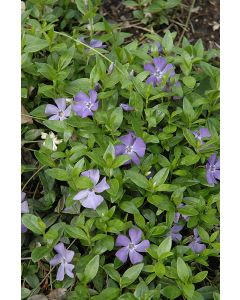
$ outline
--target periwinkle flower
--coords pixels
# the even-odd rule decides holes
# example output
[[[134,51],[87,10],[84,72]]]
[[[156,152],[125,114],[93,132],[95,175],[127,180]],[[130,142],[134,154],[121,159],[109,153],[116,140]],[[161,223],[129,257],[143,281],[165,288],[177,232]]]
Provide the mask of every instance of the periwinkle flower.
[[[63,120],[70,116],[71,110],[71,106],[70,104],[67,108],[66,105],[66,99],[64,98],[58,98],[60,99],[55,99],[54,101],[56,104],[57,105],[47,104],[45,110],[45,114],[48,116],[52,116],[48,119],[51,120]]]
[[[178,242],[182,240],[182,235],[179,233],[183,228],[185,226],[176,224],[171,227],[173,228],[171,228],[169,233],[168,236],[171,236],[172,240],[177,243]]]
[[[204,138],[209,138],[211,137],[211,133],[209,132],[208,128],[203,128],[203,127],[198,130],[194,131],[192,131],[192,132],[196,140],[198,140],[202,143],[201,144],[205,143],[203,141]]]
[[[143,157],[145,154],[146,149],[146,145],[143,140],[143,139],[140,138],[135,136],[132,132],[129,132],[128,134],[119,138],[119,140],[123,143],[120,145],[116,145],[115,148],[115,154],[116,156],[126,154],[128,155],[132,158],[124,164],[129,164],[132,160],[135,164],[140,165],[140,161],[139,157]]]
[[[192,231],[194,232],[194,237],[192,242],[188,245],[192,250],[194,252],[198,254],[202,252],[206,249],[206,245],[201,243],[201,239],[198,234],[198,230],[196,228]]]
[[[126,236],[121,234],[117,237],[115,245],[118,246],[123,246],[115,254],[118,259],[124,263],[127,261],[128,255],[132,264],[135,264],[140,262],[143,260],[143,256],[138,252],[146,252],[149,247],[150,247],[150,242],[147,240],[143,240],[141,243],[142,231],[139,229],[133,229],[133,228],[129,230],[129,235],[130,239]]]
[[[57,272],[56,280],[61,281],[64,279],[65,274],[72,278],[74,277],[74,275],[72,271],[74,269],[74,265],[69,263],[72,261],[74,255],[74,251],[70,250],[67,250],[62,242],[59,242],[54,248],[57,253],[54,257],[54,258],[50,260],[50,265],[55,266],[59,264],[61,264],[60,265]]]
[[[97,195],[96,193],[101,193],[106,190],[110,188],[106,181],[106,177],[105,177],[99,182],[100,177],[100,173],[99,170],[95,170],[91,169],[92,170],[85,171],[81,173],[81,176],[84,176],[89,177],[93,184],[93,188],[83,190],[78,193],[73,199],[74,200],[78,200],[80,201],[82,206],[86,208],[90,208],[94,210],[102,203],[104,199],[101,195]]]
[[[121,103],[120,106],[124,111],[133,111],[134,109],[134,107],[130,106],[127,104]]]
[[[206,177],[209,184],[212,185],[217,184],[220,179],[220,160],[217,156],[215,152],[208,160],[207,164],[206,165]]]
[[[89,43],[86,42],[84,37],[79,38],[80,41],[85,44],[88,45],[93,48],[105,48],[106,46],[107,45],[103,45],[102,41],[96,39],[92,39]]]
[[[158,58],[154,58],[153,61],[154,65],[150,64],[145,64],[144,66],[144,70],[150,72],[150,76],[147,80],[146,82],[149,84],[152,83],[154,87],[162,82],[163,77],[168,73],[169,73],[169,77],[173,77],[175,74],[174,68],[172,64],[168,64],[166,59],[162,57],[156,57]]]
[[[88,96],[83,92],[79,92],[74,98],[74,102],[75,100],[76,104],[73,104],[73,110],[75,113],[83,118],[87,117],[88,116],[93,116],[94,113],[92,113],[98,109],[98,107],[97,94],[97,92],[93,90],[90,90],[89,92],[89,96]]]
[[[26,193],[22,192],[21,193],[21,213],[29,213],[29,208],[28,203],[26,199]],[[27,230],[27,229],[24,224],[21,223],[21,233],[25,233]]]

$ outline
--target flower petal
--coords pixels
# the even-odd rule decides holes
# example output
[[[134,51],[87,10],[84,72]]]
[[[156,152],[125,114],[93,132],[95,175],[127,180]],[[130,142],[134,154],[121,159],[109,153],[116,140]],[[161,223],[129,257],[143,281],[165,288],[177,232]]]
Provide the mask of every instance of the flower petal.
[[[61,263],[58,269],[56,279],[58,281],[62,281],[64,278],[65,272],[64,267],[64,263]]]
[[[154,58],[153,61],[156,68],[157,69],[161,71],[163,71],[164,68],[167,64],[167,62],[165,58],[161,57],[156,57],[158,58]]]
[[[129,146],[133,145],[134,139],[134,135],[132,133],[128,133],[128,134],[121,137],[119,139],[124,145]]]
[[[192,250],[192,251],[196,253],[200,253],[206,249],[206,245],[205,244],[201,244],[196,242],[191,242],[189,245],[189,246]]]
[[[21,205],[21,213],[28,213],[29,212],[29,208],[28,203],[26,200],[22,202]]]
[[[204,137],[208,138],[211,137],[211,133],[209,132],[208,128],[200,128],[199,132],[200,130],[200,135],[202,138],[206,138]]]
[[[106,179],[106,177],[104,177],[101,182],[97,184],[94,188],[94,191],[98,193],[100,193],[110,188],[111,187],[107,184]]]
[[[89,45],[93,48],[102,48],[103,46],[102,41],[94,39],[91,40]]]
[[[27,227],[21,223],[21,233],[23,233],[27,232]]]
[[[45,110],[45,114],[49,116],[51,115],[55,115],[58,114],[59,110],[57,107],[57,106],[51,104],[47,104]]]
[[[21,192],[21,202],[23,202],[26,196],[26,193],[25,192]]]
[[[124,145],[116,145],[114,146],[115,152],[115,156],[121,155],[125,153],[126,146]]]
[[[100,177],[100,173],[99,170],[95,169],[91,169],[86,171],[85,171],[81,173],[82,176],[86,176],[89,177],[94,184],[94,187],[98,182]]]
[[[65,256],[64,257],[66,261],[67,263],[68,261],[68,263],[72,261],[74,254],[75,254],[74,251],[70,250],[67,250],[66,248],[65,252]]]
[[[80,191],[77,195],[74,196],[73,200],[81,200],[87,197],[90,192],[89,190],[84,190]]]
[[[219,181],[220,179],[220,170],[216,170],[214,173],[214,177],[218,179]]]
[[[133,164],[139,165],[140,164],[140,160],[136,154],[137,153],[133,152],[130,154],[132,161],[135,163]],[[128,163],[128,162],[129,161],[125,162]],[[129,162],[131,162],[130,160]]]
[[[174,68],[172,64],[167,64],[163,70],[163,72],[162,70],[163,74],[169,73],[170,78],[171,77],[175,75]]]
[[[96,111],[98,108],[99,104],[98,100],[97,103],[96,101],[92,107],[91,106],[91,111]]]
[[[142,231],[139,229],[131,228],[129,231],[129,235],[132,243],[136,245],[137,244],[140,242],[142,234]]]
[[[182,240],[182,235],[179,233],[171,233],[172,240],[176,243]]]
[[[65,272],[70,278],[74,278],[74,275],[72,271],[74,269],[74,265],[72,264],[65,264]]]
[[[93,90],[90,90],[89,93],[89,97],[92,103],[96,102],[97,96],[97,92]]]
[[[145,154],[146,149],[146,145],[142,138],[137,137],[135,140],[135,142],[134,142],[132,150],[138,154],[138,156],[143,157]]]
[[[55,251],[63,257],[64,257],[65,253],[65,247],[63,243],[61,242],[59,243],[54,247]]]
[[[70,104],[65,110],[64,113],[65,117],[69,117],[70,113],[71,113],[72,107]]]
[[[51,120],[60,120],[60,116],[58,115],[53,115],[48,119]]]
[[[217,182],[214,177],[212,173],[213,172],[207,171],[206,172],[206,178],[209,185],[213,185],[217,183]]]
[[[145,64],[144,66],[144,70],[147,71],[149,71],[151,74],[155,72],[155,69],[153,65],[151,64]]]
[[[58,254],[54,256],[50,261],[51,262],[49,262],[51,266],[55,266],[61,262],[62,262],[62,258],[61,254]]]
[[[74,101],[81,102],[89,102],[90,100],[88,96],[83,92],[80,92],[76,94],[74,98]]]
[[[54,100],[56,104],[59,109],[60,110],[64,111],[66,108],[66,99],[64,98],[59,98]]]
[[[97,207],[103,202],[104,198],[102,196],[98,195],[97,196],[94,192],[90,192],[87,198],[86,198],[82,200],[80,200],[81,203],[83,207],[88,208],[92,208],[90,209],[96,210]]]
[[[115,255],[121,262],[125,263],[127,260],[129,251],[128,247],[122,247],[124,248],[120,248],[115,254]]]
[[[183,225],[176,225],[178,224],[174,225],[171,229],[172,234],[173,233],[177,233],[183,229]]]
[[[136,245],[135,246],[135,250],[138,252],[146,252],[147,250],[150,246],[150,242],[147,240],[143,240],[142,242]]]
[[[131,242],[127,236],[121,234],[119,235],[118,236],[115,243],[116,246],[128,246]]]
[[[151,75],[146,81],[147,84],[151,84],[152,83],[155,88],[157,82],[157,78],[153,75]]]
[[[209,157],[208,161],[210,165],[214,165],[216,161],[217,156],[215,152],[214,154],[212,154],[210,158]]]
[[[129,253],[129,257],[132,264],[136,264],[140,262],[142,262],[143,258],[143,256],[134,250],[131,250]]]
[[[216,169],[220,169],[220,160],[219,158],[215,164]]]

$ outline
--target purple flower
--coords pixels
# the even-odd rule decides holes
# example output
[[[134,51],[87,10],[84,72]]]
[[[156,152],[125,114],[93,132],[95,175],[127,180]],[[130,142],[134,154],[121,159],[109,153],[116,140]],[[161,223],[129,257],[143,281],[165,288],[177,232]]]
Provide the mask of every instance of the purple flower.
[[[185,221],[187,221],[189,220],[189,216],[185,215],[180,214],[182,213],[176,212],[178,213],[175,213],[174,223],[178,223],[181,216]],[[183,207],[186,205],[181,203],[178,207],[179,208]]]
[[[115,255],[118,259],[124,263],[127,261],[128,256],[129,256],[131,263],[134,264],[141,262],[143,260],[143,256],[138,252],[146,252],[147,248],[151,247],[150,246],[150,242],[147,240],[143,240],[141,243],[142,231],[139,229],[130,229],[129,232],[130,239],[126,236],[121,234],[117,237],[115,245],[118,246],[124,246],[118,250]]]
[[[196,253],[200,253],[206,249],[206,245],[202,244],[201,243],[201,239],[198,234],[198,230],[196,228],[192,231],[194,232],[194,236],[193,240],[189,245],[189,246],[192,250],[192,251]]]
[[[174,224],[172,228],[171,228],[169,233],[168,236],[171,236],[172,240],[177,243],[178,242],[182,240],[182,236],[179,232],[184,228],[182,227],[184,226],[180,225],[175,224],[175,226]]]
[[[79,38],[80,41],[85,44],[88,45],[93,48],[105,48],[106,46],[107,45],[103,45],[102,41],[96,39],[92,39],[89,43],[85,41],[84,37]]]
[[[172,64],[168,64],[165,58],[161,57],[159,57],[153,59],[154,66],[151,64],[145,64],[144,66],[144,70],[150,72],[150,76],[147,80],[146,82],[149,84],[152,83],[154,87],[162,82],[162,79],[165,74],[169,73],[169,76],[172,77],[175,75],[174,68]]]
[[[71,105],[69,105],[66,109],[66,99],[64,98],[58,98],[60,99],[56,99],[53,101],[57,104],[56,105],[48,104],[47,105],[45,109],[45,114],[48,116],[52,116],[48,119],[51,120],[63,120],[70,116],[71,110]]]
[[[27,200],[26,199],[26,193],[22,192],[21,193],[21,213],[29,213],[29,209]],[[21,223],[21,233],[25,233],[27,230],[27,229],[24,224]]]
[[[80,92],[74,97],[74,101],[78,102],[77,103],[73,105],[73,110],[75,113],[83,118],[84,118],[88,116],[93,116],[93,112],[97,110],[98,108],[98,100],[96,103],[97,97],[97,92],[93,90],[90,90],[89,92],[89,96],[87,96],[84,92]]]
[[[200,141],[202,145],[204,143],[203,140],[205,138],[210,138],[211,136],[210,132],[209,132],[208,128],[200,128],[200,129],[196,131],[192,131],[192,132],[196,139]]]
[[[60,264],[59,268],[58,268],[56,280],[61,281],[64,279],[64,275],[66,274],[73,279],[74,275],[72,271],[74,267],[74,265],[73,264],[69,264],[72,260],[74,255],[74,251],[68,250],[67,250],[62,242],[61,242],[54,247],[55,250],[58,254],[55,255],[53,259],[50,260],[50,265],[55,266],[59,264]]]
[[[124,111],[133,111],[134,109],[134,107],[130,106],[127,104],[121,103],[120,106]]]
[[[101,193],[106,190],[110,188],[106,181],[106,177],[103,178],[101,182],[99,182],[100,177],[100,173],[99,170],[87,170],[89,171],[85,171],[80,175],[90,178],[93,184],[93,188],[83,190],[78,193],[73,199],[74,200],[78,200],[80,201],[82,206],[86,208],[90,208],[96,210],[97,207],[103,202],[104,198],[100,195],[96,195],[96,193]]]
[[[129,155],[131,158],[130,160],[125,163],[125,164],[129,164],[131,161],[132,160],[135,164],[139,165],[140,164],[140,160],[139,157],[143,157],[145,154],[146,149],[146,145],[142,139],[138,137],[137,137],[131,132],[128,133],[128,134],[119,138],[122,143],[121,145],[116,145],[115,148],[115,154],[116,156],[120,155],[125,154]]]
[[[219,182],[217,181],[220,180],[220,161],[219,157],[217,160],[217,156],[215,152],[208,160],[207,164],[206,165],[206,176],[207,180],[210,185],[213,185]]]

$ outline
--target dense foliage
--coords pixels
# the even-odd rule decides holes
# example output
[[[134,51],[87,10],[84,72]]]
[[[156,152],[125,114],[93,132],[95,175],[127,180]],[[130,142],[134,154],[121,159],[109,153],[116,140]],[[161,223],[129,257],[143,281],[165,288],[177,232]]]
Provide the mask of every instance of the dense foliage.
[[[35,294],[48,294],[52,289],[67,288],[66,299],[108,299],[139,300],[179,299],[198,300],[219,299],[219,81],[218,52],[214,50],[204,50],[201,40],[191,45],[185,37],[179,46],[174,32],[166,31],[162,37],[153,32],[146,34],[147,42],[141,43],[129,33],[121,31],[117,24],[111,24],[100,14],[101,1],[65,0],[26,0],[22,15],[22,166],[22,299],[26,299]],[[133,1],[126,1],[126,5],[133,5]]]

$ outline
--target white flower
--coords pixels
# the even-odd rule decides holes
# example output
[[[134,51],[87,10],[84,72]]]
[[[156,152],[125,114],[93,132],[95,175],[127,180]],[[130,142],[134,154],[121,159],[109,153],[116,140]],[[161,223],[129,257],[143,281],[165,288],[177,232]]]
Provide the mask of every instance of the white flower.
[[[52,149],[50,150],[57,151],[57,145],[61,143],[62,143],[62,139],[58,139],[56,135],[55,137],[55,135],[52,131],[48,134],[43,132],[41,134],[41,138],[47,140],[45,139],[50,138],[52,141]],[[46,146],[46,141],[45,142],[44,140],[43,145]]]

